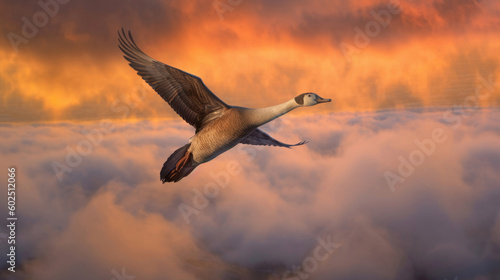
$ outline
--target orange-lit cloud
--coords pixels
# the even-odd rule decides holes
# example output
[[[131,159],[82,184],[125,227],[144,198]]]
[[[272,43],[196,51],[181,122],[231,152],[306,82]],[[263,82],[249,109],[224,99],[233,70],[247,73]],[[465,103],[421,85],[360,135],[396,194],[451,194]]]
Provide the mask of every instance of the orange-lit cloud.
[[[0,120],[8,122],[78,120],[109,118],[155,118],[176,117],[174,113],[130,68],[117,47],[116,31],[123,26],[132,31],[138,45],[152,57],[201,77],[214,92],[229,104],[252,107],[262,107],[285,101],[302,92],[313,91],[336,101],[318,111],[357,111],[412,107],[449,106],[460,104],[481,84],[481,77],[497,82],[500,17],[500,4],[492,0],[360,1],[253,1],[231,2],[193,1],[188,4],[175,1],[105,1],[70,1],[66,4],[60,4],[57,13],[25,43],[18,44],[16,53],[7,35],[13,33],[23,37],[23,16],[32,22],[35,14],[43,10],[36,1],[29,3],[12,3],[2,9],[6,12],[0,30],[5,36],[0,45],[0,78],[2,109]],[[496,91],[480,102],[480,106],[500,106],[500,93]],[[141,99],[134,98],[137,87],[145,86],[146,92]],[[227,8],[217,10],[214,6],[221,3]],[[341,46],[351,45],[347,53]]]

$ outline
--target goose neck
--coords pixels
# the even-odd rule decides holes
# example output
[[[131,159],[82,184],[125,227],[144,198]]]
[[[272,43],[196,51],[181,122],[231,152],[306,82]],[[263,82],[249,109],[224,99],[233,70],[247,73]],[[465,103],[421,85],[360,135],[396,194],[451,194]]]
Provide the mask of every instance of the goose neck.
[[[284,103],[264,108],[251,109],[249,113],[249,117],[251,125],[260,126],[281,116],[300,106],[292,99]]]

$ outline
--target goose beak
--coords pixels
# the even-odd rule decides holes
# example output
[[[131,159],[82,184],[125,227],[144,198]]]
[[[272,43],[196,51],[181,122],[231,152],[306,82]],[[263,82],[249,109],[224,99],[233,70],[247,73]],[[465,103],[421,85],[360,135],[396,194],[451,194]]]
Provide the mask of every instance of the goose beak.
[[[324,103],[331,102],[331,99],[326,99],[319,97],[316,99],[317,104],[318,103]]]

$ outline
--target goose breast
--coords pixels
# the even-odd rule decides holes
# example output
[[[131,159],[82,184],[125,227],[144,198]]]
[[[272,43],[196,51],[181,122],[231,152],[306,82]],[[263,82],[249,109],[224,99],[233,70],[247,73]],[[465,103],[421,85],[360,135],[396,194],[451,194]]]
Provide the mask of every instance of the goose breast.
[[[230,108],[221,117],[209,123],[191,139],[191,145],[189,150],[193,155],[193,159],[200,164],[211,160],[219,155],[235,146],[256,128],[249,126],[242,112],[239,108]]]

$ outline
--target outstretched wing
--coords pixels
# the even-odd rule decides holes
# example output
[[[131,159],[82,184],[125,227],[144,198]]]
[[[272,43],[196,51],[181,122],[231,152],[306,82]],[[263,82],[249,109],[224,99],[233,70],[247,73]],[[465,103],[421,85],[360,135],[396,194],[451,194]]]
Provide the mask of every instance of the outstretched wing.
[[[299,143],[295,144],[286,144],[279,141],[273,138],[266,133],[260,130],[261,129],[256,129],[243,140],[239,143],[245,144],[254,145],[273,146],[291,148],[290,147],[302,145],[306,143],[307,143],[307,141],[303,141]]]
[[[119,38],[119,48],[125,53],[124,58],[130,62],[129,64],[174,110],[179,115],[188,123],[193,126],[199,131],[206,124],[221,114],[226,109],[231,108],[222,101],[207,88],[199,77],[193,75],[160,62],[146,55],[135,43],[129,30],[128,36],[123,29],[118,32]]]

